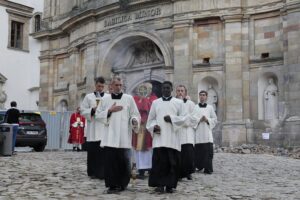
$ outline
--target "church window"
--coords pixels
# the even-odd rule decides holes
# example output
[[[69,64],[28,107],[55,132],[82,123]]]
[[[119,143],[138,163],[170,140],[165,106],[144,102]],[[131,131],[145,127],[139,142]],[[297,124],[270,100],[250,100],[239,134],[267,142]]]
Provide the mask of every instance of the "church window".
[[[35,23],[34,31],[37,32],[41,30],[41,16],[40,15],[36,15],[34,18],[34,25]]]
[[[11,24],[11,30],[10,39],[11,37],[10,45],[11,47],[16,48],[22,49],[23,47],[23,28],[24,24],[16,21],[12,21]]]

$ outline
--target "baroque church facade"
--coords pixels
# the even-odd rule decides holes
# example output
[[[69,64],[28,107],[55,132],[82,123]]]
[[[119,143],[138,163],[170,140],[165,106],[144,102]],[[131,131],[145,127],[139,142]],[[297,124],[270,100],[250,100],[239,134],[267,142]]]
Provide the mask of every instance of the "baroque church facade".
[[[212,90],[210,102],[214,105],[219,122],[214,131],[215,143],[222,145],[235,145],[245,143],[256,143],[293,146],[300,144],[300,24],[300,0],[133,0],[44,0],[43,30],[32,35],[43,43],[40,59],[40,96],[39,103],[40,109],[55,110],[64,109],[73,110],[81,101],[83,97],[94,89],[94,77],[103,76],[108,80],[116,73],[124,79],[124,92],[133,94],[138,85],[145,82],[151,82],[158,95],[160,84],[166,80],[172,81],[175,85],[182,84],[187,87],[189,95],[194,102],[198,102],[198,91],[203,90]]]

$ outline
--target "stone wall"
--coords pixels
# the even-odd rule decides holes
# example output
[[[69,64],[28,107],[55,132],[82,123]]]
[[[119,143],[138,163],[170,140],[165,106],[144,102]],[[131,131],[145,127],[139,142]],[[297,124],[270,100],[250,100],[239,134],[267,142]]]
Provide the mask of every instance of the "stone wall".
[[[273,0],[256,1],[252,0],[243,1],[239,0],[216,0],[208,1],[204,0],[174,1],[169,0],[153,1],[142,0],[129,2],[128,8],[120,7],[118,1],[73,1],[62,3],[46,0],[44,21],[48,28],[34,36],[43,42],[43,48],[41,58],[41,81],[40,104],[43,108],[54,109],[65,99],[68,103],[69,109],[74,109],[80,102],[84,94],[93,91],[94,87],[93,79],[102,74],[108,81],[114,72],[125,78],[125,92],[132,92],[136,85],[142,82],[151,80],[159,82],[170,80],[176,84],[183,84],[187,86],[189,94],[194,102],[198,102],[198,92],[211,86],[216,92],[218,99],[216,106],[219,123],[213,132],[217,143],[225,145],[236,145],[244,143],[261,143],[261,133],[270,130],[274,133],[270,140],[270,144],[277,145],[284,145],[288,138],[293,138],[298,141],[300,130],[296,121],[286,121],[291,117],[300,115],[299,71],[300,59],[300,21],[300,0],[289,1]],[[271,120],[265,120],[264,92],[270,78],[273,79],[278,90],[278,118]]]

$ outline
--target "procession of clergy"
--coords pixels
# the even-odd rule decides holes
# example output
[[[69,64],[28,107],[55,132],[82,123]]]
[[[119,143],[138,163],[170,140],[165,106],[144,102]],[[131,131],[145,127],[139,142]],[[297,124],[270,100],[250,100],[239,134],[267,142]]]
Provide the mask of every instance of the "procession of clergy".
[[[145,171],[149,171],[148,186],[154,187],[154,191],[158,193],[172,193],[176,187],[179,180],[185,178],[192,180],[191,174],[197,169],[198,171],[202,170],[206,174],[211,174],[213,171],[212,161],[213,157],[213,141],[212,130],[217,122],[217,118],[213,106],[206,104],[207,95],[207,91],[200,91],[199,96],[199,104],[194,104],[187,96],[187,91],[185,85],[180,85],[176,87],[176,98],[172,97],[173,85],[170,81],[164,81],[161,86],[162,97],[158,99],[152,91],[152,87],[147,83],[137,89],[138,96],[132,96],[122,92],[123,82],[120,77],[114,76],[109,84],[110,93],[104,93],[105,84],[105,80],[102,76],[95,79],[95,92],[86,95],[80,107],[80,112],[86,118],[87,156],[87,174],[92,178],[105,179],[105,186],[108,188],[107,193],[117,193],[125,190],[129,183],[131,177],[132,157],[132,152],[140,176],[143,176]]]

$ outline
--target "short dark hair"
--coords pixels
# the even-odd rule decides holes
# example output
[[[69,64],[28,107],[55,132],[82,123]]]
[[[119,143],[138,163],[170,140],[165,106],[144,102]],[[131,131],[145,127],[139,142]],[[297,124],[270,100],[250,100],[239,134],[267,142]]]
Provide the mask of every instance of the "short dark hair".
[[[10,103],[11,107],[16,107],[17,105],[18,104],[14,101],[13,101]]]
[[[161,84],[163,85],[167,84],[171,86],[173,89],[173,85],[171,81],[165,81]]]
[[[207,91],[203,90],[202,89],[199,93],[199,96],[202,92],[203,93],[207,96],[208,95]]]
[[[102,77],[98,77],[96,78],[95,79],[95,84],[100,83],[105,84],[105,79]]]

